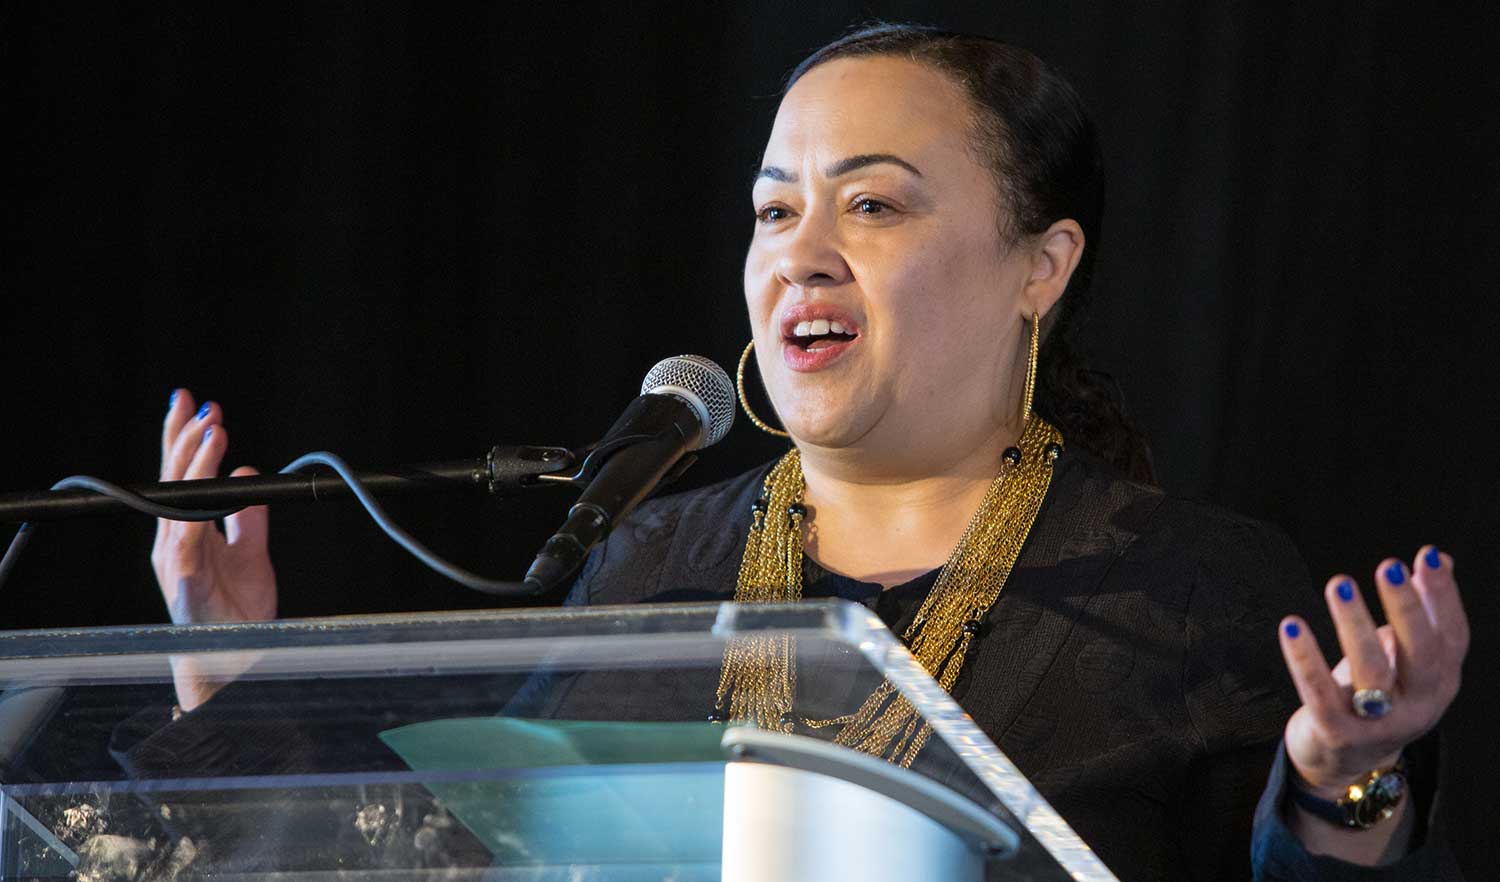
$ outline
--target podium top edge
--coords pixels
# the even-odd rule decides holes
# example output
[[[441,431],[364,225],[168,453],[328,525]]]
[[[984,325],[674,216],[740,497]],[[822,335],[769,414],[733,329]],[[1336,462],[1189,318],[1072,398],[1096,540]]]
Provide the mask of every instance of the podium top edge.
[[[12,660],[154,654],[166,652],[206,652],[414,642],[617,636],[640,634],[697,636],[721,639],[743,632],[778,630],[821,635],[854,644],[871,639],[891,639],[884,625],[867,607],[842,599],[816,599],[796,603],[738,604],[731,602],[646,604],[347,615],[236,623],[154,624],[0,631],[0,664]]]

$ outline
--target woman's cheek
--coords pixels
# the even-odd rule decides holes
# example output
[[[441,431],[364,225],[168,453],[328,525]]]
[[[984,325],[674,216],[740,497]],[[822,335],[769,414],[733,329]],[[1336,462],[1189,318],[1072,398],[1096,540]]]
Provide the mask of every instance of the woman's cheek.
[[[934,249],[918,257],[908,251],[901,259],[881,261],[870,266],[863,287],[872,300],[880,300],[885,309],[905,322],[919,322],[923,325],[944,320],[956,300],[949,273],[944,267],[945,256]],[[927,331],[926,327],[907,329]]]
[[[775,293],[774,274],[771,270],[772,262],[762,255],[752,251],[747,260],[743,283],[744,294],[748,313],[752,326],[757,326],[767,321],[775,305]]]

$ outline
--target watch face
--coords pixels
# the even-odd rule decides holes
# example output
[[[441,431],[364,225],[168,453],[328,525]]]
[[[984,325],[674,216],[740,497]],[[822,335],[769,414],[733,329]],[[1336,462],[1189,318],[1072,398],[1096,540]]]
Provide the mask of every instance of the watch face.
[[[1366,794],[1366,799],[1372,800],[1382,805],[1393,805],[1399,801],[1404,791],[1405,782],[1403,776],[1394,772],[1387,772],[1375,779],[1367,789]]]
[[[1405,787],[1405,777],[1396,771],[1389,771],[1373,779],[1364,789],[1363,798],[1353,805],[1356,824],[1362,827],[1367,827],[1391,815],[1403,796]]]

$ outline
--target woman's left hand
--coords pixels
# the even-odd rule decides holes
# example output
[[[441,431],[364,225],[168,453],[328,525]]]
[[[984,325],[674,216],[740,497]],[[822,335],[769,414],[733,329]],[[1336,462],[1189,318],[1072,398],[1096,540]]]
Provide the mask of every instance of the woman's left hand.
[[[1280,633],[1281,648],[1303,705],[1288,720],[1284,734],[1287,754],[1307,790],[1330,798],[1373,769],[1394,766],[1404,747],[1433,729],[1458,692],[1462,665],[1469,643],[1469,627],[1454,578],[1453,559],[1429,545],[1420,550],[1410,569],[1395,557],[1382,562],[1374,575],[1387,624],[1376,627],[1355,580],[1343,574],[1330,579],[1324,591],[1344,657],[1331,671],[1305,621],[1295,616],[1282,620]],[[1360,716],[1353,707],[1355,690],[1382,689],[1391,702],[1382,716]]]

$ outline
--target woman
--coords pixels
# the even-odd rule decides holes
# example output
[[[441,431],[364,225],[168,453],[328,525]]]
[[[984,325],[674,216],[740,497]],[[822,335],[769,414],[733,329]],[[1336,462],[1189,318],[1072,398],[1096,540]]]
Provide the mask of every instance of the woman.
[[[721,485],[648,503],[592,557],[573,592],[577,602],[606,603],[735,596],[745,601],[833,594],[868,601],[1121,878],[1280,878],[1433,878],[1457,874],[1428,820],[1435,775],[1429,732],[1455,695],[1468,635],[1449,556],[1424,546],[1410,565],[1387,558],[1374,577],[1389,624],[1377,629],[1352,577],[1335,575],[1324,590],[1344,658],[1331,672],[1303,618],[1283,615],[1302,606],[1306,572],[1282,535],[1231,514],[1165,497],[1150,486],[1146,449],[1070,352],[1066,335],[1084,300],[1102,201],[1100,162],[1092,128],[1070,86],[1033,56],[990,40],[884,25],[855,33],[819,50],[792,73],[753,189],[755,229],[745,266],[745,290],[760,378],[794,450],[778,463]],[[225,536],[204,525],[162,523],[152,559],[174,621],[270,619],[276,601],[263,508],[229,518]],[[164,479],[216,475],[227,445],[220,408],[176,394],[163,434]],[[711,713],[794,731],[802,724],[792,695],[752,688],[747,659],[728,657]],[[900,761],[922,744],[876,737],[888,704],[849,722],[839,740]],[[179,670],[179,700],[189,714],[217,688]],[[1374,783],[1362,805],[1335,806],[1351,785]],[[1296,694],[1270,659],[1273,626]],[[1359,813],[1360,830],[1336,822],[1341,812]],[[1413,794],[1395,801],[1403,773]]]

